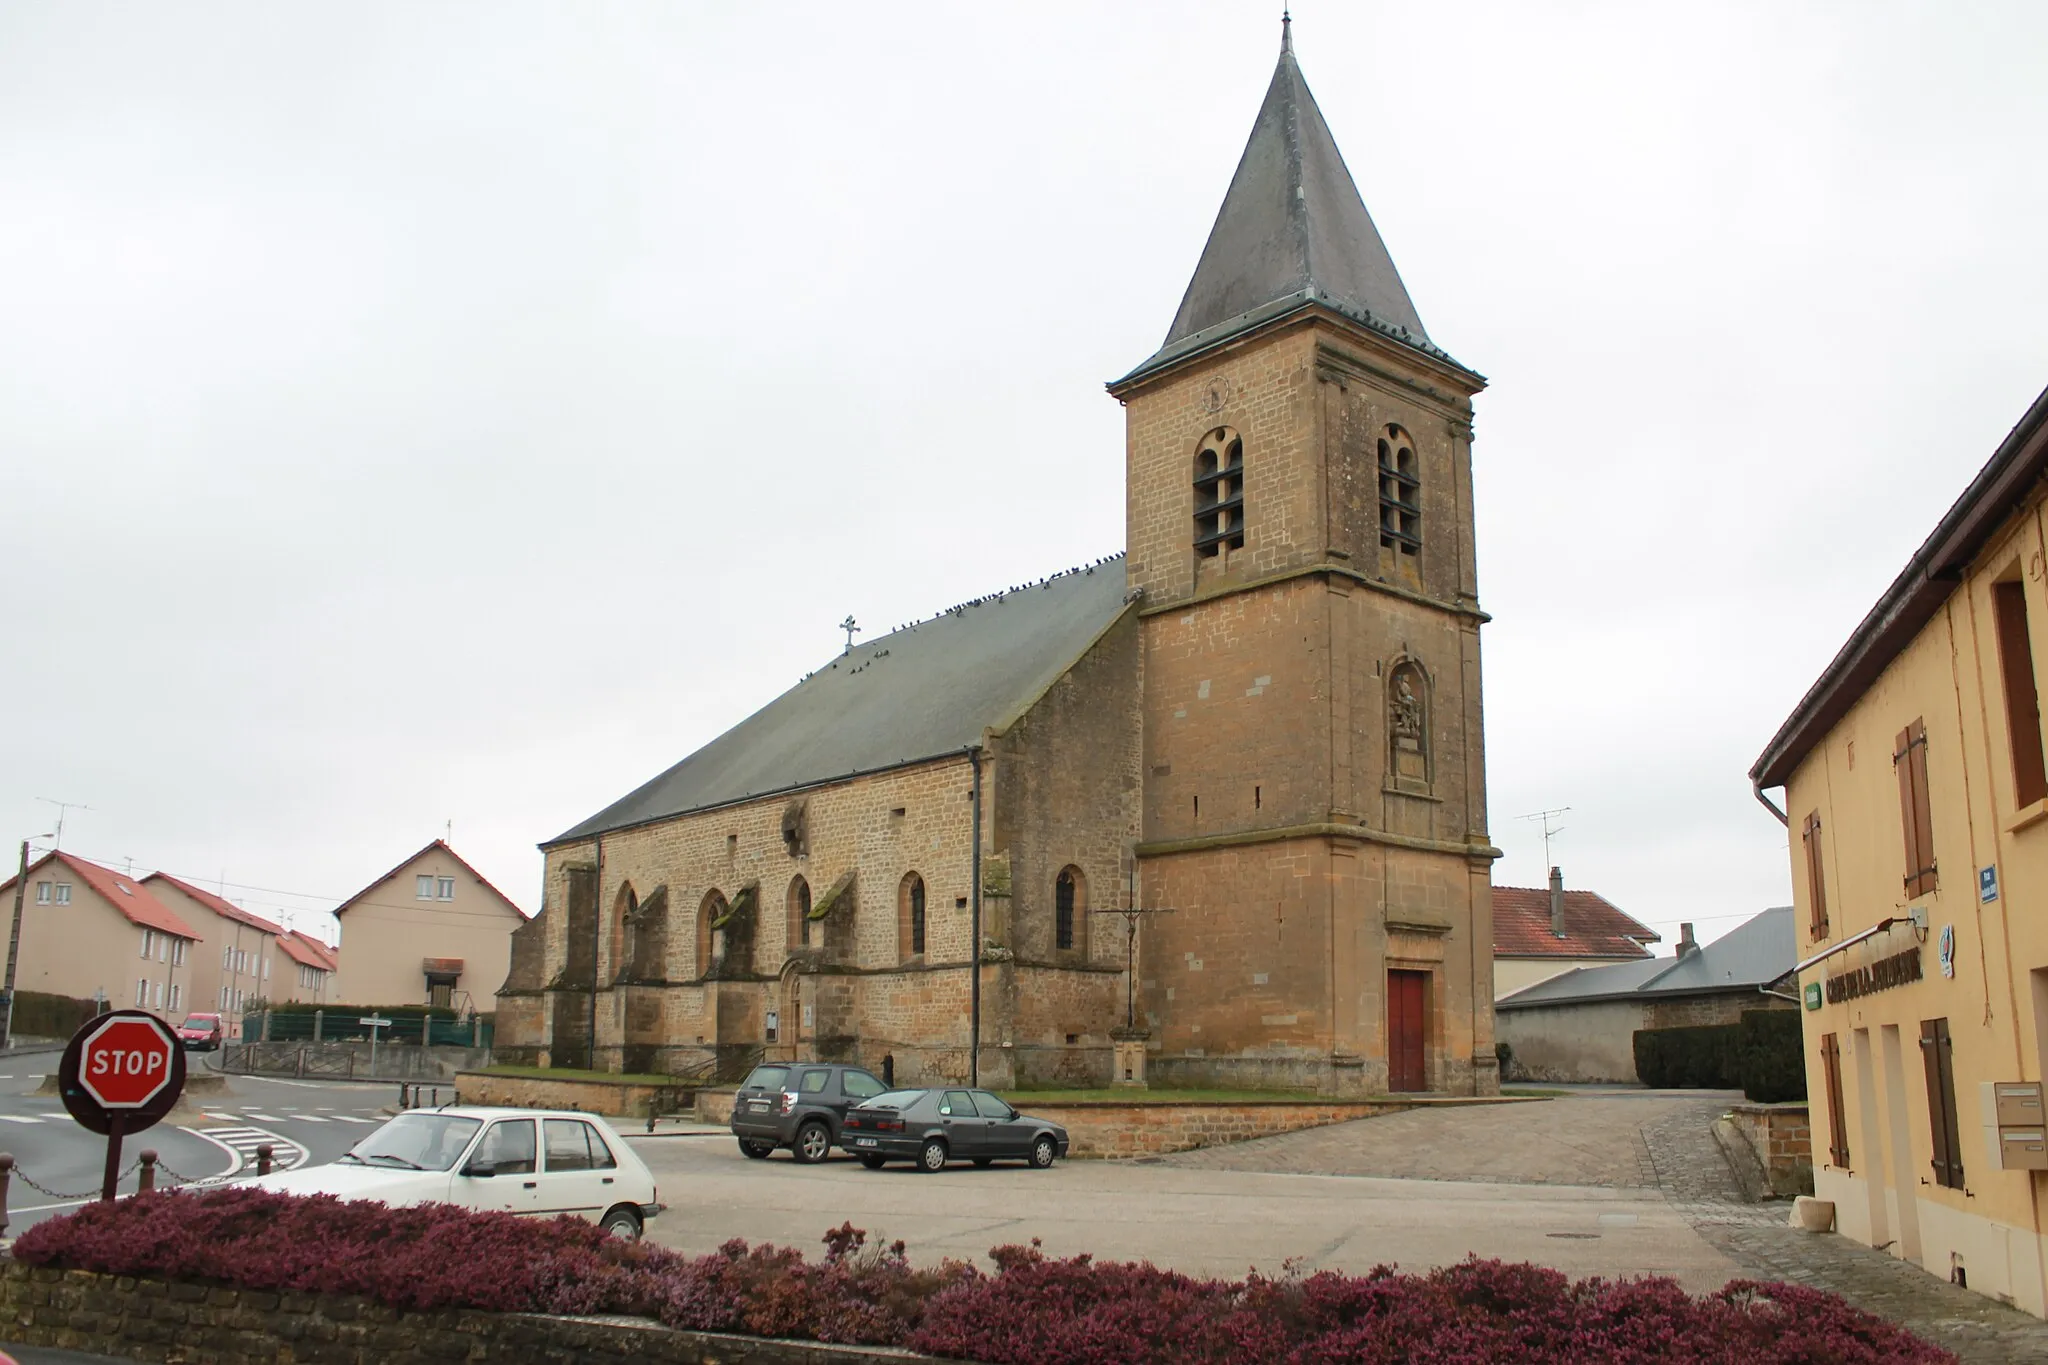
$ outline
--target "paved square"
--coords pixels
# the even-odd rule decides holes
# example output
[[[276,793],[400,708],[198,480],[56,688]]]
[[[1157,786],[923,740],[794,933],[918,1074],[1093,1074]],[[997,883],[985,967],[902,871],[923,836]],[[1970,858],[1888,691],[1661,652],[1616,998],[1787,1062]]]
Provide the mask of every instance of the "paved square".
[[[1835,1236],[1806,1234],[1784,1226],[1789,1206],[1744,1204],[1709,1129],[1732,1095],[1637,1091],[1578,1094],[1542,1103],[1421,1110],[1163,1158],[1124,1162],[1073,1161],[1042,1173],[1011,1166],[923,1175],[901,1166],[873,1173],[844,1158],[805,1168],[781,1154],[765,1162],[747,1161],[726,1136],[635,1138],[672,1209],[650,1229],[656,1242],[703,1253],[734,1237],[817,1250],[823,1231],[848,1220],[877,1238],[905,1240],[915,1261],[982,1257],[991,1246],[1040,1239],[1051,1254],[1153,1262],[1192,1274],[1236,1278],[1250,1269],[1279,1274],[1288,1265],[1359,1273],[1384,1262],[1415,1271],[1477,1255],[1545,1264],[1575,1276],[1670,1275],[1693,1292],[1711,1292],[1732,1279],[1788,1280],[1838,1292],[1977,1363],[2048,1362],[2048,1324],[1936,1279],[1917,1268]]]

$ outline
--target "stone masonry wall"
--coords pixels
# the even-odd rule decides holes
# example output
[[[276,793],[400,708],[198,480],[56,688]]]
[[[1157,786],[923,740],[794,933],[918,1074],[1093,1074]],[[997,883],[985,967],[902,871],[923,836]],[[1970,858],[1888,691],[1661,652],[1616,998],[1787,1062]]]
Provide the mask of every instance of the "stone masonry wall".
[[[657,1362],[661,1365],[870,1365],[931,1360],[907,1352],[674,1331],[649,1323],[449,1310],[410,1313],[350,1296],[266,1292],[36,1268],[8,1260],[0,1263],[0,1336],[15,1344],[90,1352],[167,1363],[203,1360],[218,1365],[422,1365],[426,1362],[517,1365],[555,1360]]]
[[[506,1076],[467,1070],[455,1076],[457,1103],[493,1107],[514,1107],[587,1112],[625,1119],[646,1119],[651,1104],[660,1115],[694,1111],[696,1087],[636,1084],[598,1080],[575,1080]]]
[[[1235,1103],[1185,1103],[1105,1102],[1047,1103],[1033,1100],[1026,1112],[1067,1128],[1071,1143],[1070,1156],[1087,1158],[1143,1156],[1185,1151],[1397,1112],[1413,1107],[1396,1101],[1365,1103],[1263,1102]]]
[[[1729,1117],[1756,1153],[1774,1194],[1784,1197],[1814,1192],[1810,1115],[1806,1103],[1775,1104],[1738,1104],[1731,1109]]]

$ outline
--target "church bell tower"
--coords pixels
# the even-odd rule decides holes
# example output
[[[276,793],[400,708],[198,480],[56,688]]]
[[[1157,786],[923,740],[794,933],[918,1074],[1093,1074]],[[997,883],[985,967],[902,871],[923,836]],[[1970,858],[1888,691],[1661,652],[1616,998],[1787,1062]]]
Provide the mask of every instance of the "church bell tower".
[[[1486,382],[1431,342],[1284,37],[1278,65],[1204,251],[1162,347],[1109,389],[1127,408],[1127,579],[1142,595],[1144,766],[1140,898],[1175,914],[1147,918],[1139,985],[1154,1084],[1306,1086],[1328,1093],[1493,1093],[1491,859],[1486,819],[1471,464],[1472,398]]]

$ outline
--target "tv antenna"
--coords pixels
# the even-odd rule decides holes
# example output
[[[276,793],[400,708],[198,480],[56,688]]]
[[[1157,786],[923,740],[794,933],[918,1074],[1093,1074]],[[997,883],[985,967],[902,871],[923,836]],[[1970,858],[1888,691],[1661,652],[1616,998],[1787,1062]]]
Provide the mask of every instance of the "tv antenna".
[[[53,849],[61,847],[61,839],[67,812],[72,809],[90,811],[95,809],[85,804],[56,801],[49,798],[36,798],[46,804],[50,804],[58,808],[58,814],[53,835]]]
[[[1544,864],[1546,868],[1554,865],[1551,858],[1551,842],[1555,837],[1563,832],[1565,827],[1552,824],[1553,818],[1571,812],[1571,807],[1549,809],[1522,815],[1516,818],[1528,821],[1540,821],[1542,825],[1542,835],[1544,842]]]

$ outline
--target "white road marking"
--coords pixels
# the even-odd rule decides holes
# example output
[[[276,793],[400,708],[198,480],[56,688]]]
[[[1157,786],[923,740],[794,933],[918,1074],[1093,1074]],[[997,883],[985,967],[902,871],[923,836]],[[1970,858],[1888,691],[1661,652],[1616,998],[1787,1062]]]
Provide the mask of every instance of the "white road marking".
[[[0,1115],[0,1120],[8,1121],[23,1124],[35,1124],[41,1121],[39,1117],[33,1116]]]
[[[252,1111],[247,1114],[247,1118],[251,1120],[263,1122],[277,1122],[282,1121],[280,1116],[268,1114],[256,1113]]]
[[[253,1166],[257,1159],[256,1148],[268,1143],[273,1149],[273,1170],[288,1170],[304,1163],[309,1157],[308,1149],[279,1134],[254,1127],[212,1129],[200,1135],[219,1145],[225,1145],[240,1155],[245,1165]]]
[[[238,1123],[242,1121],[239,1115],[223,1112],[204,1111],[204,1117],[212,1120]]]
[[[290,1116],[297,1121],[308,1122],[325,1122],[330,1121],[326,1118],[321,1116],[301,1113]]]
[[[371,1124],[379,1121],[375,1119],[346,1115],[334,1115],[335,1121],[358,1124]]]

